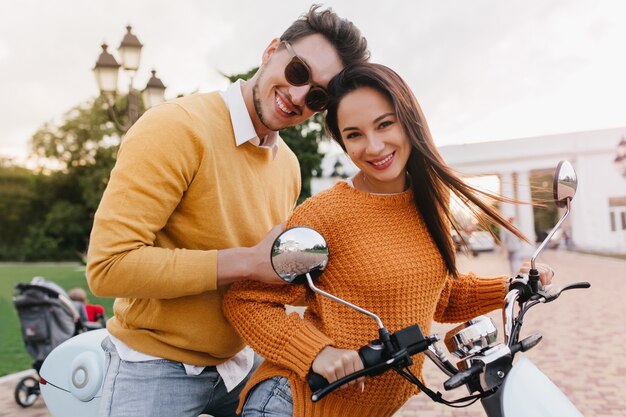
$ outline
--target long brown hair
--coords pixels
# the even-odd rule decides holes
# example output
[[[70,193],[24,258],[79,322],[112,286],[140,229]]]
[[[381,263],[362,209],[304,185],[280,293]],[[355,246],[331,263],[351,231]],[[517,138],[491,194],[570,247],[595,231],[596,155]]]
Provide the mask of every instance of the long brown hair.
[[[487,197],[493,200],[510,203],[518,201],[478,189],[466,183],[446,164],[435,146],[423,114],[418,102],[410,88],[398,74],[384,65],[369,63],[361,63],[347,67],[332,80],[329,86],[331,100],[327,108],[326,121],[326,132],[345,149],[338,126],[337,112],[340,101],[347,94],[361,87],[370,87],[378,91],[388,98],[393,105],[397,118],[412,146],[406,168],[412,180],[413,196],[416,209],[420,212],[430,233],[442,256],[447,269],[452,276],[458,276],[455,261],[455,251],[451,236],[450,226],[459,231],[460,227],[451,214],[450,203],[450,192],[454,193],[465,206],[469,208],[482,224],[486,224],[488,218],[527,242],[526,237],[482,198]]]

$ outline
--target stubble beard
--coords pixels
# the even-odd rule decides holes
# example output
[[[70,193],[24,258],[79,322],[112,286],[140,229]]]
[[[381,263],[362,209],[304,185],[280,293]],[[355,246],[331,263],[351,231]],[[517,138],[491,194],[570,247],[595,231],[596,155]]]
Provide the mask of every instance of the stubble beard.
[[[258,71],[258,76],[256,81],[252,88],[253,98],[253,104],[258,118],[261,124],[270,131],[274,131],[278,130],[268,125],[264,117],[263,112],[261,100],[259,97],[259,85],[263,78],[264,70],[262,66]]]

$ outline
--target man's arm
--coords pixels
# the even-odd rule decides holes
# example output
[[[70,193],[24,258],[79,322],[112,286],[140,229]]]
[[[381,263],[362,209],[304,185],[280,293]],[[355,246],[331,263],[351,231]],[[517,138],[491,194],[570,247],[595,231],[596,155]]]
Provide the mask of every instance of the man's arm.
[[[280,279],[271,266],[271,249],[274,241],[285,228],[282,224],[275,227],[255,246],[251,248],[233,248],[218,251],[217,284],[219,286],[230,284],[242,280],[253,280],[269,284],[287,284]]]
[[[87,270],[87,279],[93,293],[99,296],[142,298],[171,298],[200,293],[216,286],[215,279],[211,282],[210,277],[217,270],[217,251],[170,249],[156,246],[157,234],[167,223],[197,172],[203,150],[193,130],[190,116],[176,104],[166,104],[149,110],[129,131],[121,145],[115,165],[95,216],[89,246]]]

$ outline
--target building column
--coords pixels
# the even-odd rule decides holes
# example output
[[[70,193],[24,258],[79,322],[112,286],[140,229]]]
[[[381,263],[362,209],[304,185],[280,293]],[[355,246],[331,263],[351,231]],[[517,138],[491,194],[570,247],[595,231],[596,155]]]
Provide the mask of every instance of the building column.
[[[516,206],[516,210],[518,214],[516,218],[516,225],[523,234],[532,242],[532,246],[527,247],[528,252],[531,252],[535,245],[534,245],[536,238],[534,224],[534,219],[533,206],[529,204],[521,204]],[[530,180],[530,176],[528,171],[517,172],[517,179],[516,183],[517,193],[517,199],[523,202],[531,202],[532,200]]]
[[[515,186],[515,182],[514,177],[512,172],[499,173],[500,185],[500,194],[505,197],[510,198],[516,198]],[[504,218],[507,219],[511,217],[516,217],[516,206],[512,204],[504,203],[500,203],[500,210]]]

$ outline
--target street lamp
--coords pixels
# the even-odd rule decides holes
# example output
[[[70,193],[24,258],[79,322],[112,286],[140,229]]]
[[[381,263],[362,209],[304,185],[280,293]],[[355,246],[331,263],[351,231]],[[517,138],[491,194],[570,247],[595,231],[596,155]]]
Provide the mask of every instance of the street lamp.
[[[617,147],[617,155],[614,161],[614,165],[621,174],[626,177],[626,140],[623,135]]]
[[[127,31],[118,49],[121,60],[121,66],[113,55],[108,52],[108,44],[102,43],[102,51],[93,69],[100,92],[106,99],[108,113],[110,118],[121,132],[125,133],[137,120],[141,116],[140,92],[133,88],[133,81],[140,64],[140,55],[143,45],[133,33],[130,25],[126,27]],[[147,108],[157,105],[164,101],[165,86],[160,79],[156,77],[156,71],[152,70],[152,75],[143,93],[143,104]],[[117,92],[118,76],[120,66],[128,73],[130,80],[128,91],[128,104],[123,111],[118,110],[115,103],[115,99]],[[125,112],[128,120],[124,123],[120,121],[120,115]]]
[[[161,103],[164,101],[164,94],[166,87],[160,79],[156,77],[156,71],[152,69],[151,73],[152,75],[147,84],[143,92],[143,99],[144,105],[148,108],[152,107]]]

